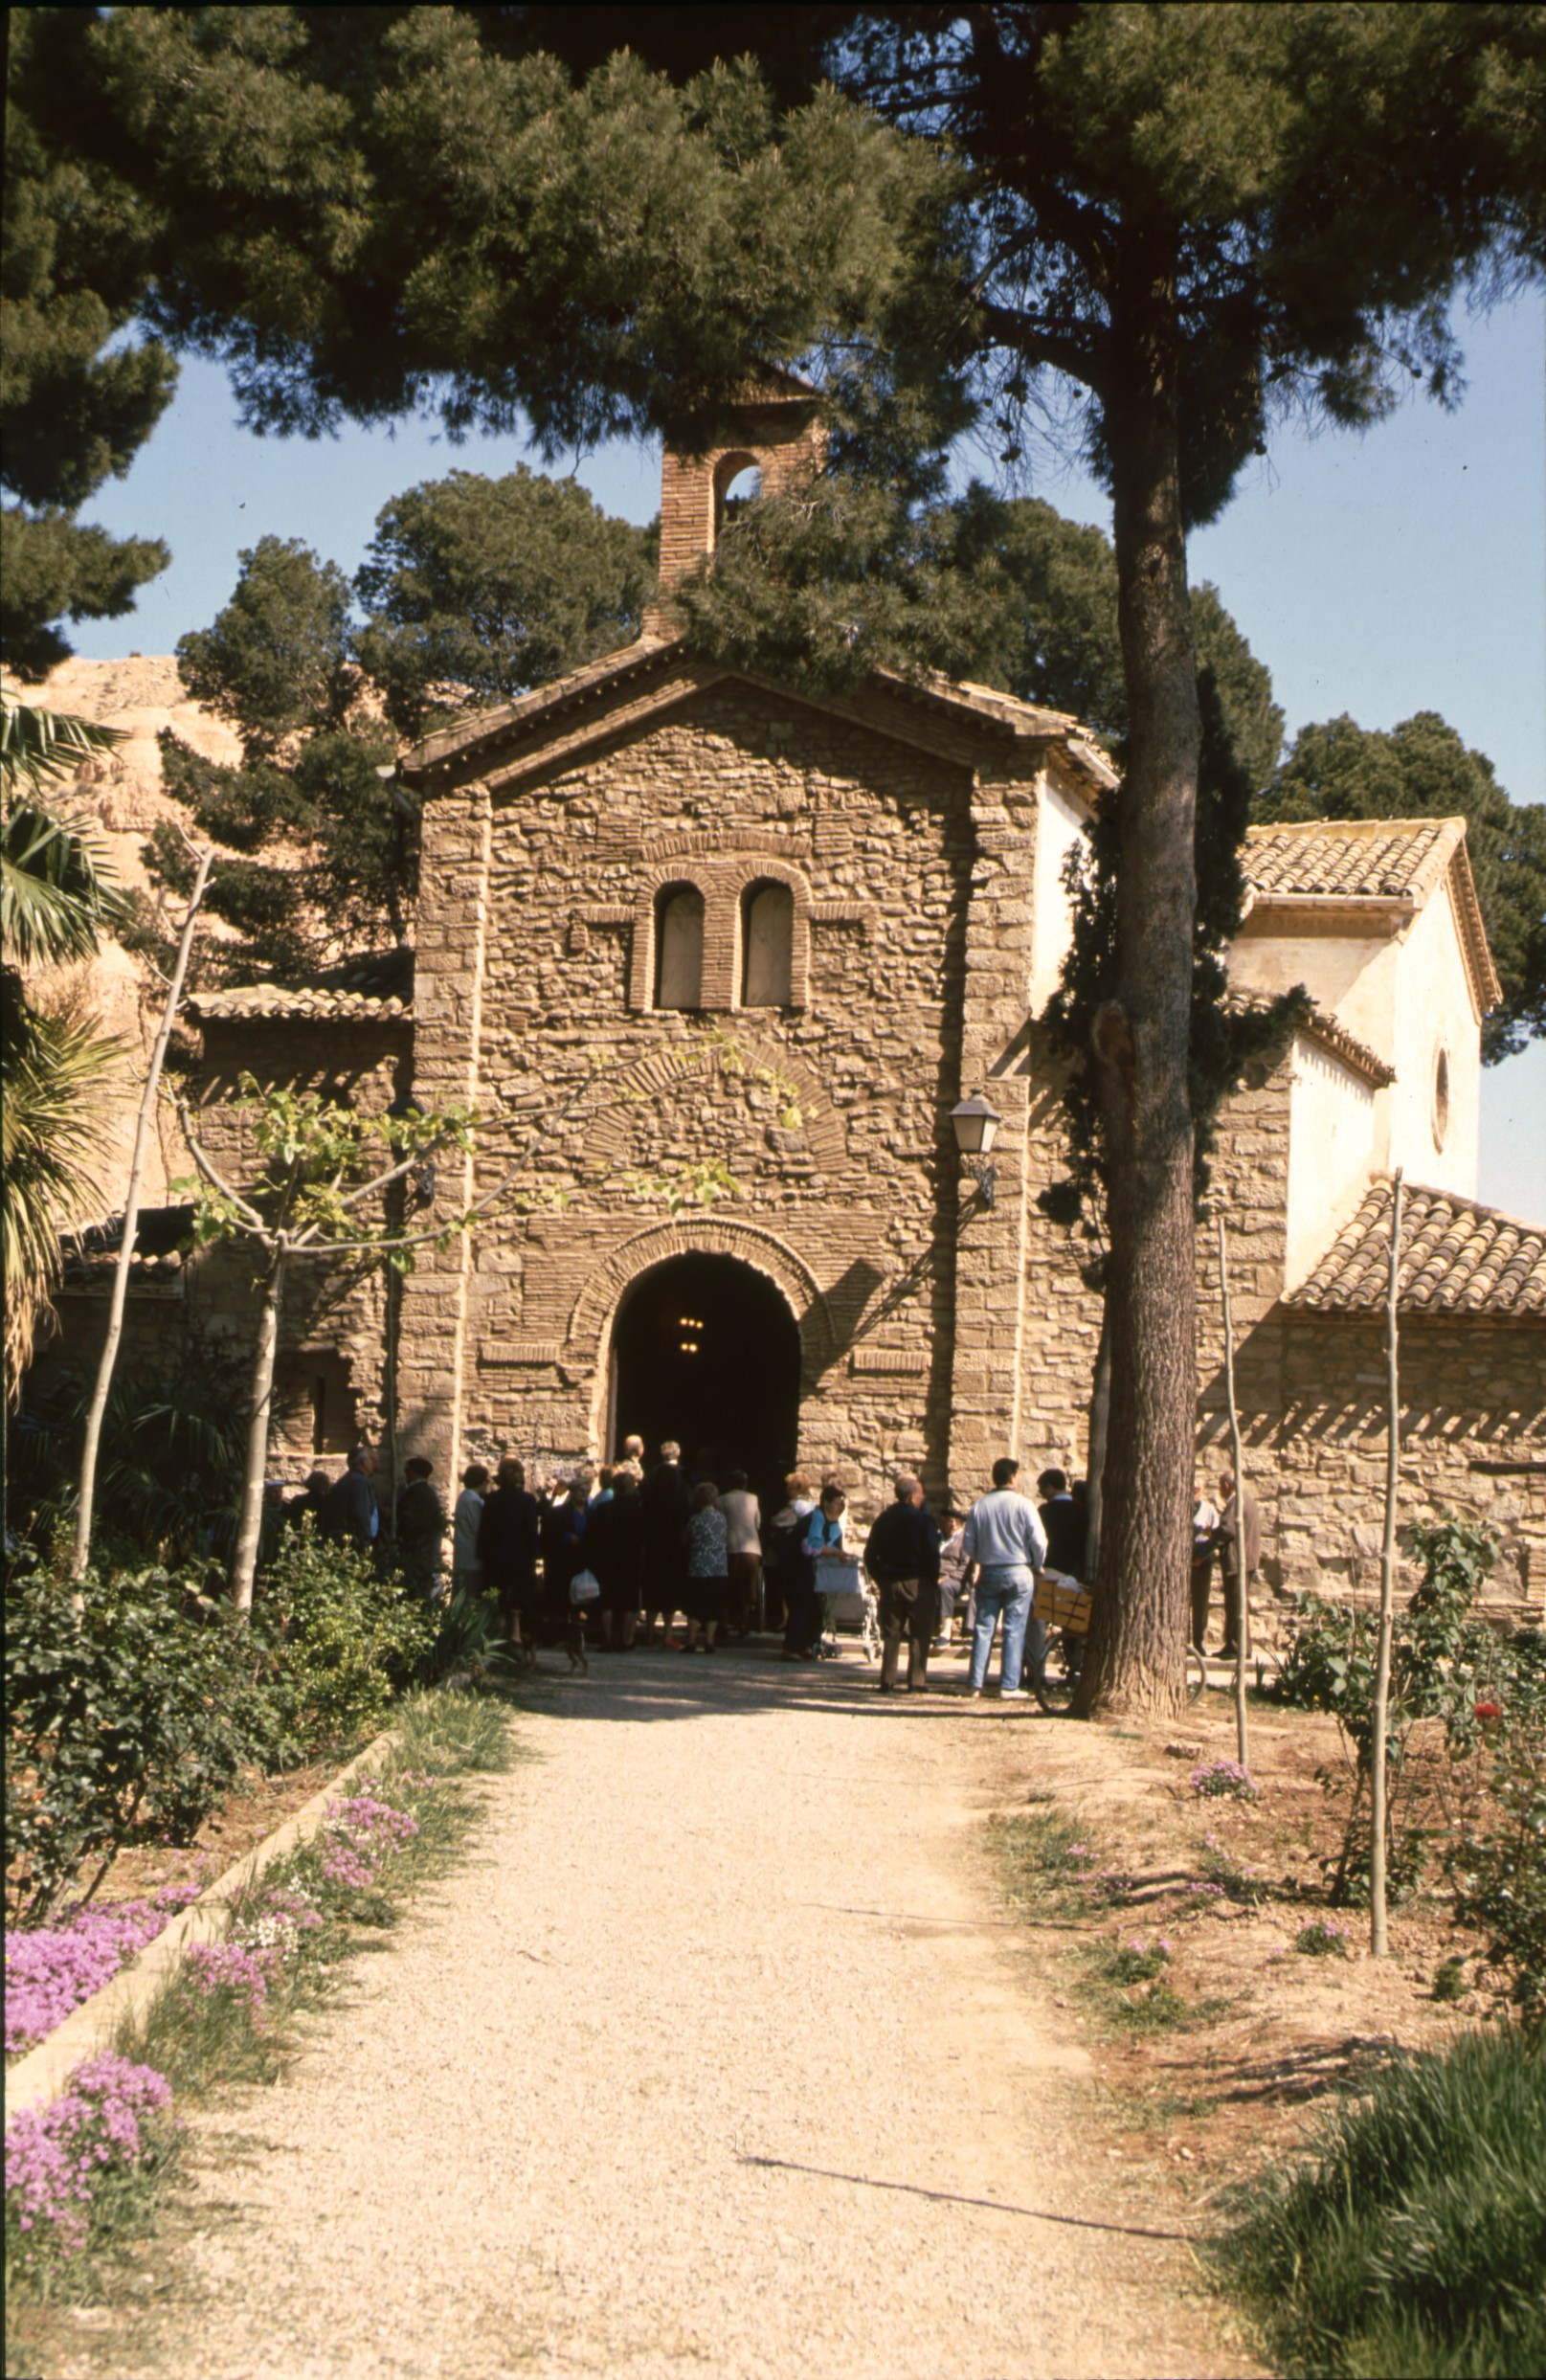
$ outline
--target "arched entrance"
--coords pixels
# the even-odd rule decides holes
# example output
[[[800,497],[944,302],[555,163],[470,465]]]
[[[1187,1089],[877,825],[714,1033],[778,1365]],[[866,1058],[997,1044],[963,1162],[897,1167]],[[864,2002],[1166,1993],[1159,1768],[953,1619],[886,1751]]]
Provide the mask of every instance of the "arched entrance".
[[[799,1329],[782,1293],[767,1276],[734,1257],[691,1252],[659,1263],[632,1282],[618,1309],[613,1332],[609,1453],[616,1456],[630,1432],[644,1437],[650,1461],[662,1439],[677,1440],[690,1468],[702,1454],[721,1487],[729,1469],[744,1469],[769,1516],[783,1501],[780,1483],[795,1460],[798,1425],[800,1348]]]

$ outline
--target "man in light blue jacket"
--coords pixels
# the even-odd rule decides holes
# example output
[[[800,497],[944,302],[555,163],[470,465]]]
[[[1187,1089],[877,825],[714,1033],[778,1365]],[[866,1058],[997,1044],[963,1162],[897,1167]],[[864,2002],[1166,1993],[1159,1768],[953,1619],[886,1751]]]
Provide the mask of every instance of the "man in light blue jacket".
[[[993,1491],[975,1502],[965,1524],[963,1550],[967,1566],[976,1568],[976,1596],[969,1691],[975,1698],[983,1694],[995,1630],[1002,1617],[999,1694],[1011,1697],[1021,1697],[1028,1622],[1033,1673],[1044,1657],[1045,1628],[1030,1615],[1035,1573],[1046,1564],[1047,1539],[1034,1504],[1015,1488],[1019,1465],[1006,1456],[993,1465]]]

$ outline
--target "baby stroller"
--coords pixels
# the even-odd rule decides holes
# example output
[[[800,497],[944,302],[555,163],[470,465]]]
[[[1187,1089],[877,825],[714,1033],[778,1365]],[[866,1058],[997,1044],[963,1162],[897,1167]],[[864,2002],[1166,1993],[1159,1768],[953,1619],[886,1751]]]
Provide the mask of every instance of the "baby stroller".
[[[839,1631],[858,1634],[866,1662],[876,1660],[881,1650],[878,1592],[857,1558],[840,1562],[822,1562],[818,1575],[822,1592],[823,1623],[818,1650],[822,1657],[835,1658],[840,1653]]]

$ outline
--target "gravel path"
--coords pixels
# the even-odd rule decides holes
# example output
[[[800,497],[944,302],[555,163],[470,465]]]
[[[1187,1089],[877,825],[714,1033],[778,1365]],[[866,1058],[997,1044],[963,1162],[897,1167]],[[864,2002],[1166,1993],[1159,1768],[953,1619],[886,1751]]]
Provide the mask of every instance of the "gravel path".
[[[658,1651],[594,1663],[590,1680],[536,1689],[522,1733],[536,1757],[489,1785],[490,1827],[470,1860],[421,1900],[389,1955],[366,1961],[285,2083],[221,2121],[262,2136],[269,2153],[211,2172],[209,2196],[235,2213],[198,2234],[174,2362],[208,2380],[276,2374],[280,2380],[479,2380],[504,2373],[733,2376],[733,2380],[975,2380],[1023,2374],[1166,2374],[1239,2369],[1207,2335],[1174,2213],[1142,2199],[1089,2135],[1083,2056],[1063,2051],[979,1870],[978,1822],[1000,1793],[1011,1735],[1019,1766],[1042,1721],[987,1704],[882,1697],[854,1659],[807,1673],[748,1654],[688,1659]]]

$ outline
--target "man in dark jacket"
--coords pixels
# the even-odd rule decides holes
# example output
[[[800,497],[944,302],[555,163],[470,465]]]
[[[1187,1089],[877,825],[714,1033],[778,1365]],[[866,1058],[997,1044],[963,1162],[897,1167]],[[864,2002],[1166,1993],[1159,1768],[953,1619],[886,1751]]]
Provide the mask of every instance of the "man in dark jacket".
[[[320,1507],[317,1525],[320,1538],[347,1542],[367,1553],[370,1552],[380,1532],[380,1511],[372,1481],[378,1466],[373,1449],[363,1446],[350,1454],[346,1472],[328,1491]]]
[[[937,1527],[926,1504],[922,1485],[915,1476],[903,1472],[894,1479],[894,1502],[874,1523],[864,1547],[864,1562],[879,1589],[883,1654],[880,1691],[895,1692],[903,1636],[908,1643],[907,1691],[926,1691],[928,1654],[938,1628],[940,1542]]]
[[[640,1492],[644,1527],[644,1605],[645,1643],[650,1641],[657,1613],[661,1617],[662,1640],[669,1640],[673,1613],[684,1604],[686,1564],[683,1536],[691,1508],[692,1489],[681,1463],[681,1448],[669,1440],[661,1445],[661,1461],[644,1479]]]
[[[397,1549],[404,1583],[411,1595],[422,1601],[437,1601],[443,1592],[441,1574],[445,1516],[439,1496],[433,1485],[433,1466],[426,1457],[412,1457],[405,1466],[406,1483],[398,1496],[395,1514]]]
[[[308,1515],[315,1530],[319,1521],[322,1506],[332,1485],[326,1473],[319,1470],[308,1474],[302,1491],[283,1507],[286,1525],[299,1526]]]
[[[611,1497],[592,1508],[584,1533],[585,1559],[600,1585],[601,1649],[622,1650],[633,1648],[644,1586],[645,1516],[639,1484],[630,1466],[624,1464],[614,1472]]]
[[[1037,1484],[1042,1500],[1037,1509],[1047,1537],[1046,1568],[1079,1582],[1084,1578],[1087,1529],[1087,1514],[1070,1493],[1067,1475],[1061,1468],[1051,1468],[1040,1473]]]
[[[485,1502],[477,1538],[477,1555],[484,1577],[495,1589],[507,1642],[515,1646],[523,1645],[523,1615],[535,1619],[536,1573],[539,1549],[539,1512],[536,1498],[527,1491],[523,1463],[509,1456],[499,1465],[497,1484]]]

